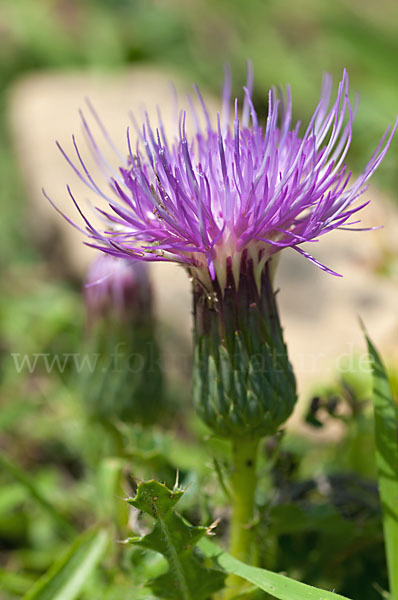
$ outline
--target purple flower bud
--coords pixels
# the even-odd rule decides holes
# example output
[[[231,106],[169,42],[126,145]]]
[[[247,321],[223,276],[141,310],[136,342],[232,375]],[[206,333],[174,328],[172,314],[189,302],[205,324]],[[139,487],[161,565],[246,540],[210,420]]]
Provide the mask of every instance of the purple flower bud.
[[[83,396],[88,413],[96,419],[105,422],[117,419],[128,422],[154,423],[164,415],[165,407],[163,389],[163,377],[156,334],[156,327],[152,309],[153,297],[147,264],[113,257],[106,254],[96,259],[88,271],[85,288],[85,296],[88,326],[90,330],[87,342],[89,351],[99,356],[95,370],[82,373]]]
[[[152,316],[152,291],[147,264],[137,261],[129,261],[125,259],[113,257],[105,254],[97,258],[90,267],[87,274],[84,293],[85,297],[88,319],[90,323],[104,318],[113,318],[121,321],[134,322],[145,321]]]

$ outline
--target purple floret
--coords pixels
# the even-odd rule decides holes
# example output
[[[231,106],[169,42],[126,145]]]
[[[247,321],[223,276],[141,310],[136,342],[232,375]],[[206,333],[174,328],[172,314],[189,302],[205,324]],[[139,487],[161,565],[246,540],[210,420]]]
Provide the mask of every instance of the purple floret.
[[[369,202],[353,204],[365,190],[367,181],[384,158],[397,127],[388,128],[361,175],[355,179],[344,163],[352,138],[352,129],[356,108],[352,108],[348,95],[349,81],[345,70],[335,100],[330,108],[332,84],[329,74],[324,77],[320,100],[305,132],[300,135],[300,123],[292,127],[291,93],[287,86],[286,96],[278,98],[274,90],[269,91],[268,112],[265,128],[259,123],[252,101],[253,76],[250,67],[240,119],[237,99],[234,104],[234,117],[230,118],[231,82],[228,73],[224,89],[222,114],[213,125],[199,90],[195,89],[205,126],[201,126],[192,101],[190,105],[197,133],[189,137],[186,132],[186,113],[180,112],[179,136],[173,140],[166,139],[160,114],[158,127],[154,131],[147,115],[141,130],[136,125],[137,139],[134,150],[129,128],[127,132],[128,155],[126,160],[115,147],[91,105],[90,111],[122,165],[117,173],[106,162],[83,115],[83,125],[92,152],[105,178],[105,187],[101,188],[88,170],[73,137],[77,158],[76,164],[59,148],[78,176],[94,193],[108,203],[108,208],[98,207],[103,228],[96,228],[83,213],[68,186],[68,191],[85,224],[85,229],[77,228],[90,238],[87,244],[114,256],[149,261],[173,261],[188,266],[192,274],[206,285],[214,278],[224,281],[227,262],[238,270],[242,255],[250,256],[259,272],[270,257],[285,247],[291,247],[327,272],[338,275],[300,248],[302,243],[316,240],[322,235],[334,229],[350,228],[359,221],[350,218]]]

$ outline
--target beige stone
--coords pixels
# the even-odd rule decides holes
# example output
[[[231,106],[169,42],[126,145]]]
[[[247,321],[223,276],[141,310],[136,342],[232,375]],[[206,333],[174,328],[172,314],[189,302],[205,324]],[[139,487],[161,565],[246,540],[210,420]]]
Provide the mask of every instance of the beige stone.
[[[376,344],[387,353],[387,361],[397,354],[396,339],[396,290],[393,280],[376,274],[376,268],[385,255],[396,252],[397,214],[388,200],[374,189],[367,193],[372,202],[362,213],[363,226],[386,225],[382,231],[358,233],[339,231],[328,234],[317,243],[307,244],[306,249],[322,262],[344,275],[342,279],[328,275],[291,250],[283,251],[276,279],[280,289],[279,300],[286,337],[297,373],[301,395],[307,397],[315,382],[333,378],[336,373],[352,355],[365,353],[365,347],[358,321],[360,315]],[[19,161],[24,178],[32,216],[32,229],[42,238],[52,239],[52,243],[63,247],[62,261],[81,276],[96,253],[82,244],[82,235],[64,222],[41,194],[42,186],[60,208],[70,216],[77,217],[65,189],[66,183],[70,183],[73,192],[84,206],[90,191],[79,181],[56,148],[54,141],[59,140],[68,152],[73,155],[71,133],[77,132],[79,148],[85,147],[77,109],[84,106],[84,98],[88,96],[124,155],[126,155],[126,129],[129,109],[134,112],[138,121],[142,120],[143,106],[156,119],[156,106],[160,104],[167,132],[173,136],[174,111],[169,82],[175,80],[179,91],[190,88],[173,75],[154,69],[136,69],[115,74],[85,72],[35,74],[21,80],[12,91],[10,98],[11,124]],[[176,265],[156,264],[151,267],[156,290],[159,317],[189,343],[191,328],[191,307],[189,283],[184,270]],[[92,128],[102,148],[108,147],[97,128]],[[93,163],[85,150],[89,168]],[[217,104],[211,100],[212,110]]]

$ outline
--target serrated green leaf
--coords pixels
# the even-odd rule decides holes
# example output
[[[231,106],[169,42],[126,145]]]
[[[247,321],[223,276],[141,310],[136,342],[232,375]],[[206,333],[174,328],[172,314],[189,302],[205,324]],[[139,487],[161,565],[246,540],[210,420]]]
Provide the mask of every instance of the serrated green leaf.
[[[84,533],[79,537],[61,559],[51,567],[47,573],[41,578],[25,596],[23,600],[74,600],[82,590],[88,577],[96,568],[106,549],[108,540],[108,533],[103,529],[96,528]]]
[[[350,600],[336,593],[318,589],[311,586],[294,580],[280,574],[247,565],[227,553],[222,551],[216,544],[207,539],[202,539],[199,544],[199,547],[206,556],[214,559],[219,566],[229,573],[237,575],[242,578],[255,585],[260,589],[268,593],[279,600]]]
[[[372,358],[373,384],[373,395],[375,427],[376,456],[378,471],[379,490],[383,515],[383,526],[387,560],[391,598],[398,598],[398,423],[397,408],[394,402],[393,395],[384,366],[376,350],[365,331],[369,354]]]
[[[223,587],[225,576],[221,571],[205,567],[201,556],[195,547],[207,532],[207,527],[192,526],[174,511],[174,507],[184,492],[180,489],[172,491],[163,484],[152,480],[140,484],[135,498],[129,501],[133,506],[155,518],[156,522],[152,532],[141,538],[132,538],[130,543],[158,552],[166,557],[169,565],[169,571],[148,583],[157,598],[176,600],[204,600]]]
[[[170,491],[165,485],[153,480],[152,480],[141,483],[138,487],[136,495],[134,499],[129,500],[129,503],[139,510],[140,510],[156,518],[161,517],[166,517],[168,512],[173,509],[174,505],[176,504],[183,494],[183,490],[178,490]]]

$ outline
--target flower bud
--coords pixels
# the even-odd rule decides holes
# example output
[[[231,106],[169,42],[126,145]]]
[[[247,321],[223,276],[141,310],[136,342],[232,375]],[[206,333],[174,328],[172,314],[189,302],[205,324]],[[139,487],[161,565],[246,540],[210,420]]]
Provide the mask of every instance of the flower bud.
[[[91,326],[94,321],[99,321],[103,319],[112,319],[126,323],[146,320],[152,317],[153,299],[152,288],[149,276],[148,267],[146,263],[117,258],[104,254],[93,262],[88,271],[85,287],[85,298],[88,322]]]
[[[124,421],[148,424],[158,421],[162,414],[164,405],[163,394],[163,376],[159,358],[159,348],[157,343],[153,313],[153,297],[147,264],[105,255],[95,261],[88,272],[84,294],[86,303],[89,343],[92,357],[97,357],[94,369],[86,369],[84,376],[84,395],[88,412],[94,418],[101,421],[116,419]]]

